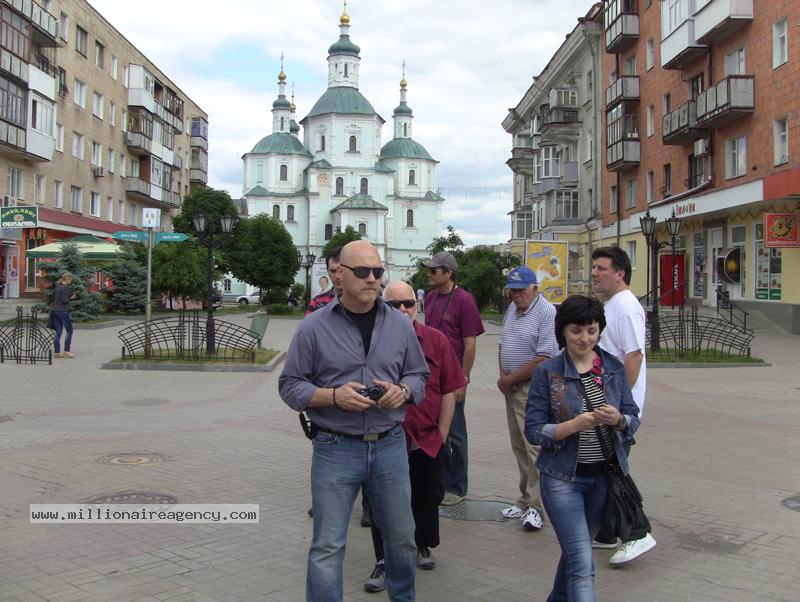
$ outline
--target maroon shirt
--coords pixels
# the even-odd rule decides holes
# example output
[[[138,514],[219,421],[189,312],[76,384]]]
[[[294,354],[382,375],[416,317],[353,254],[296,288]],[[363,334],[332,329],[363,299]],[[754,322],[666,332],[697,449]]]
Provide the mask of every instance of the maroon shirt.
[[[443,333],[451,343],[458,359],[459,364],[463,366],[464,344],[463,339],[472,336],[478,336],[485,331],[478,310],[474,297],[469,292],[458,286],[454,288],[448,305],[448,297],[450,293],[443,295],[436,290],[427,293],[425,307],[425,324]]]
[[[455,391],[466,385],[465,377],[451,345],[443,334],[434,329],[414,321],[414,329],[426,360],[430,374],[425,387],[425,397],[422,403],[418,405],[408,404],[404,424],[409,450],[412,441],[430,457],[435,458],[444,443],[438,428],[442,396]]]
[[[336,295],[333,287],[328,290],[320,293],[310,300],[307,310],[306,316],[323,307],[333,301],[336,297]]]

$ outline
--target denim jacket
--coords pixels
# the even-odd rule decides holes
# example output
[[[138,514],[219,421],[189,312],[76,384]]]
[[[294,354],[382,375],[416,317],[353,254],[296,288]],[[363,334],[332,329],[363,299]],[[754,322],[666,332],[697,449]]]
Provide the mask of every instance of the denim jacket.
[[[531,444],[541,446],[536,465],[540,472],[549,476],[569,481],[573,480],[577,465],[579,438],[577,433],[559,441],[555,440],[556,425],[574,418],[583,411],[583,398],[579,387],[580,377],[566,350],[538,366],[531,383],[526,409],[525,436]],[[624,443],[633,444],[633,436],[639,425],[638,408],[634,402],[622,363],[599,347],[594,350],[600,355],[603,366],[603,387],[606,403],[615,406],[627,419],[627,429],[622,433],[611,429],[619,465],[626,474],[628,470],[627,458],[623,447]]]

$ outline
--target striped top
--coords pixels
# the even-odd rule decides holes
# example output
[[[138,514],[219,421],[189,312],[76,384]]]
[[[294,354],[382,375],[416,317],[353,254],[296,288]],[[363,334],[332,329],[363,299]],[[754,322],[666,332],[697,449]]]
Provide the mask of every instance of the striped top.
[[[513,373],[537,356],[554,357],[559,353],[555,335],[555,307],[539,292],[527,309],[520,312],[513,301],[509,306],[504,317],[502,334],[500,342],[500,362],[502,370],[507,374]]]
[[[578,463],[588,464],[589,463],[606,462],[595,428],[579,432],[579,440]],[[584,397],[583,404],[583,412],[595,411],[605,404],[604,390],[594,381],[594,375],[590,372],[579,374],[588,400]],[[600,432],[606,443],[607,449],[613,449],[613,443],[611,429],[608,425],[599,425]]]

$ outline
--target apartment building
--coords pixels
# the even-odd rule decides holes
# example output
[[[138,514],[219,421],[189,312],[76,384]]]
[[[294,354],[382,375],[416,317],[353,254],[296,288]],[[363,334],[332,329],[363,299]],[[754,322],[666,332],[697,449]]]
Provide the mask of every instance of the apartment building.
[[[85,0],[1,0],[0,11],[0,202],[5,206],[32,206],[38,208],[38,222],[31,228],[6,228],[0,231],[0,279],[3,297],[38,296],[40,283],[33,258],[26,261],[26,250],[80,233],[106,237],[118,230],[135,229],[140,225],[142,208],[160,208],[163,228],[170,229],[171,216],[179,212],[182,199],[192,187],[207,183],[208,147],[208,115]]]
[[[603,236],[617,241],[631,255],[635,263],[634,290],[641,295],[648,289],[644,274],[649,258],[638,220],[647,212],[657,218],[657,240],[671,242],[664,221],[674,214],[681,223],[674,260],[686,272],[685,291],[689,303],[716,305],[718,290],[745,307],[760,310],[791,332],[800,333],[800,249],[796,240],[800,189],[800,150],[797,132],[800,71],[798,38],[789,27],[800,19],[800,0],[605,0],[603,19],[605,53],[601,66],[606,88],[603,127],[605,166],[602,182]],[[661,292],[667,292],[672,285],[662,281]],[[661,253],[673,254],[669,245]]]

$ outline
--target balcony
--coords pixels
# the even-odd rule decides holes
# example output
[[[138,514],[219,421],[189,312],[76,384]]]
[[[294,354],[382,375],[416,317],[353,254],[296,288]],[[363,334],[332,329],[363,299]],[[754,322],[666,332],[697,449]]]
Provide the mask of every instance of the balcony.
[[[539,142],[540,146],[553,145],[576,141],[580,134],[580,114],[577,109],[557,108],[553,108],[545,112],[540,130],[540,138]]]
[[[183,165],[183,160],[181,156],[176,152],[174,152],[172,165],[174,169],[178,169],[178,170],[182,169]]]
[[[528,191],[523,193],[522,199],[522,203],[519,209],[530,209],[536,195],[532,191]]]
[[[132,132],[124,132],[127,147],[133,152],[139,155],[148,155],[151,153],[152,145],[152,140],[143,134]]]
[[[0,155],[17,160],[23,160],[27,158],[27,133],[25,128],[13,125],[5,121],[0,121]]]
[[[662,122],[662,140],[663,144],[672,145],[683,145],[705,136],[706,134],[704,130],[698,127],[697,119],[696,100],[689,100],[681,105],[675,110],[664,116]]]
[[[697,101],[697,122],[703,126],[717,128],[749,114],[754,111],[754,76],[742,76],[734,75],[725,78],[698,96]]]
[[[561,181],[562,185],[569,187],[577,186],[579,180],[578,173],[578,162],[561,162]]]
[[[151,190],[151,186],[149,182],[136,177],[130,176],[125,179],[126,192],[134,196],[142,197],[148,200],[151,200],[150,194]]]
[[[547,194],[545,201],[545,219],[543,227],[550,225],[577,224],[581,223],[580,215],[579,194],[577,190],[555,190]]]
[[[622,53],[636,43],[639,36],[639,16],[635,13],[620,13],[615,19],[606,25],[605,34],[606,51],[609,53]]]
[[[190,146],[194,147],[201,148],[206,151],[208,150],[208,143],[207,139],[200,136],[190,136]]]
[[[5,72],[27,83],[29,79],[29,64],[3,48],[0,48],[0,72]]]
[[[512,149],[512,156],[506,163],[514,173],[520,173],[530,175],[533,173],[534,150],[530,147],[524,146],[522,147],[516,147]]]
[[[203,184],[207,184],[208,178],[206,170],[192,168],[190,171],[190,182],[199,182]]]
[[[705,4],[698,8],[694,14],[695,24],[695,34],[698,42],[709,45],[719,43],[725,40],[752,21],[754,17],[753,0],[705,0]],[[701,0],[697,0],[696,4],[702,4]]]
[[[677,28],[661,39],[661,64],[663,69],[682,69],[691,62],[704,54],[707,48],[705,45],[698,43],[695,37],[695,20],[687,17]],[[666,1],[662,7],[667,8]]]
[[[620,102],[627,101],[637,101],[640,99],[639,82],[639,76],[621,76],[606,89],[606,109],[610,108]]]
[[[166,205],[170,207],[181,207],[182,201],[180,194],[172,191],[166,190],[161,190],[161,202]]]
[[[637,114],[627,114],[618,117],[607,125],[606,167],[610,171],[622,171],[640,165],[640,145]]]

